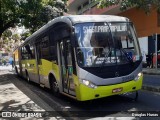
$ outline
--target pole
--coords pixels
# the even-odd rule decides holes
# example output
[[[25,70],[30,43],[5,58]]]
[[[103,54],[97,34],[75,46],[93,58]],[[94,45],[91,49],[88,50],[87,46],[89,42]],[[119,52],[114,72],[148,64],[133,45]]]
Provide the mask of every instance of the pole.
[[[155,68],[157,71],[157,32],[156,34],[155,38],[156,36],[155,41],[155,60],[156,58],[155,64],[156,62]]]

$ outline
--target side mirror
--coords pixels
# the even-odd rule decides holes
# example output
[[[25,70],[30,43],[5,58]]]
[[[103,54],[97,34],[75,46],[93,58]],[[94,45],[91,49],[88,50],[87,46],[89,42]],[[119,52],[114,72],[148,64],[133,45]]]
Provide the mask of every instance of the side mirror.
[[[75,46],[76,44],[76,36],[74,32],[72,32],[71,35],[71,42],[72,46]]]

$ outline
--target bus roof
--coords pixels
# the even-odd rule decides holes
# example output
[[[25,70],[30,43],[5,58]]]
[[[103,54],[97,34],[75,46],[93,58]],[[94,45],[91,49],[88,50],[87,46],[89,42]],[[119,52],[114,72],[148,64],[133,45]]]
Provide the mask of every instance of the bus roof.
[[[45,25],[42,27],[37,31],[33,33],[30,37],[26,38],[25,42],[22,45],[24,44],[31,39],[36,37],[48,28],[55,24],[55,23],[62,22],[66,23],[71,26],[77,23],[90,22],[129,22],[129,19],[125,17],[116,16],[112,15],[70,15],[68,16],[64,16],[58,17],[50,21]]]
[[[74,24],[76,23],[89,22],[117,22],[119,21],[124,22],[128,21],[130,20],[125,17],[116,16],[112,15],[74,15],[70,16],[66,16],[71,19]]]

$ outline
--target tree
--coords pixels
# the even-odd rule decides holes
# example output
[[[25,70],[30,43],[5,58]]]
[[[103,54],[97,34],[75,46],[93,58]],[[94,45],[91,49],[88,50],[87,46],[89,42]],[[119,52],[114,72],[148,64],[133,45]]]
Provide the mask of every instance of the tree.
[[[0,47],[1,49],[4,48],[7,43],[8,43],[9,39],[9,37],[10,39],[12,35],[12,31],[8,29],[7,30],[3,32],[2,37],[0,39]]]
[[[15,27],[16,25],[23,26],[23,25],[33,33],[35,31],[45,24],[50,20],[58,16],[62,15],[63,11],[66,11],[66,0],[0,0],[0,37],[5,30],[11,27]]]
[[[32,9],[34,8],[34,11],[32,13],[30,12],[29,11],[30,15],[25,17],[23,20],[23,22],[26,28],[30,30],[31,34],[32,33],[48,22],[50,20],[54,19],[56,17],[63,15],[63,12],[67,10],[66,7],[65,3],[61,1],[57,0],[53,1],[54,0],[49,0],[44,3],[44,2],[42,3],[45,4],[41,6],[32,4],[31,2],[29,6],[31,10]],[[28,10],[28,6],[26,10],[27,12]],[[34,6],[30,6],[32,5],[33,5]],[[29,21],[31,22],[28,22]]]
[[[11,39],[12,34],[11,30],[7,29],[8,30],[4,31],[1,38],[0,46],[1,50],[2,48],[6,50],[7,47],[9,42],[9,39]],[[7,50],[8,50],[8,49],[7,48]]]
[[[3,38],[10,38],[12,35],[12,31],[8,29],[4,31],[3,34]]]
[[[123,12],[123,10],[127,10],[128,8],[135,7],[142,9],[146,12],[144,13],[149,13],[151,9],[152,5],[159,13],[160,11],[160,0],[97,0],[95,1],[99,1],[98,7],[101,8],[108,7],[114,5],[120,5],[120,8]]]
[[[21,34],[21,40],[23,40],[23,41],[32,34],[28,31],[27,31]]]
[[[6,51],[7,52],[12,52],[15,47],[18,46],[19,46],[19,45],[22,41],[21,40],[21,36],[18,34],[13,34],[11,30],[9,29],[8,29],[4,31],[0,39],[0,50],[2,50],[2,49]]]
[[[20,17],[23,13],[22,14],[22,9],[21,9],[19,1],[18,3],[17,0],[0,0],[0,37],[4,31],[11,27],[13,27],[19,23],[20,21]]]

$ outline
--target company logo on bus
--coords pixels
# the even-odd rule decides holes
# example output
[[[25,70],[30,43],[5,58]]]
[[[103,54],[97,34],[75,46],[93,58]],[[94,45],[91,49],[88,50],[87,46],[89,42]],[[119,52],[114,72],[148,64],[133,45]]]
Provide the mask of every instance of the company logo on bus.
[[[115,76],[118,77],[119,77],[119,72],[115,72]]]

